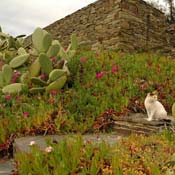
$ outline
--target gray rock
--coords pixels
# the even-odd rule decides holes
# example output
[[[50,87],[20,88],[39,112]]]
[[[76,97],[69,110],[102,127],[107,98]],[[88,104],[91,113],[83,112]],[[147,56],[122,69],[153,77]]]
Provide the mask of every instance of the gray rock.
[[[13,162],[12,160],[8,160],[4,162],[1,162],[0,165],[0,175],[10,175],[14,169]]]
[[[30,142],[33,141],[42,149],[45,149],[47,145],[46,144],[46,140],[51,139],[53,141],[57,141],[58,143],[62,140],[66,138],[73,138],[73,139],[77,137],[77,135],[50,135],[48,136],[42,136],[24,137],[16,139],[15,139],[13,147],[14,149],[14,154],[18,152],[25,152],[29,153],[30,151]],[[116,143],[121,137],[115,134],[92,134],[90,135],[84,135],[82,136],[85,142],[87,141],[91,141],[93,143],[99,143],[103,141],[108,142],[106,143],[112,144]]]

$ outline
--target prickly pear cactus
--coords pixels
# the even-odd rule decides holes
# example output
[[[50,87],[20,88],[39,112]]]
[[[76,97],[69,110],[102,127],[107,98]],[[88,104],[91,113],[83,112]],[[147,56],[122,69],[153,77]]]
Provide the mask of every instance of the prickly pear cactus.
[[[60,49],[60,46],[59,45],[55,43],[54,45],[52,42],[52,44],[49,48],[47,52],[47,56],[51,58],[52,57],[57,56],[58,53]]]
[[[35,77],[32,77],[31,80],[32,83],[36,85],[42,86],[46,86],[47,84],[47,83],[39,78]]]
[[[172,114],[174,118],[175,116],[175,102],[172,107]]]
[[[52,63],[48,56],[46,54],[42,53],[41,53],[39,57],[39,62],[42,70],[46,75],[50,75],[48,74],[53,70]]]
[[[10,66],[6,64],[2,67],[3,81],[3,82],[6,86],[7,85],[11,83],[12,75],[12,70]]]
[[[50,71],[49,78],[48,83],[49,81],[49,83],[54,81],[61,77],[62,76],[66,74],[66,71],[61,69],[54,69],[51,73]]]
[[[65,84],[67,80],[67,76],[63,76],[61,77],[47,86],[46,88],[46,92],[48,93],[53,90],[60,90]]]
[[[17,68],[23,65],[28,59],[30,55],[28,54],[25,54],[17,56],[11,60],[9,64],[11,68]]]
[[[35,87],[33,88],[32,88],[28,91],[33,94],[34,94],[46,92],[45,91],[46,88],[44,87]]]
[[[37,58],[31,65],[29,69],[30,75],[32,77],[38,76],[40,72],[41,68],[39,61],[39,58]]]
[[[78,43],[77,38],[75,34],[72,34],[71,37],[71,50],[76,50],[78,47]]]
[[[4,87],[3,87],[2,91],[4,94],[8,93],[12,94],[10,93],[17,93],[21,92],[25,85],[21,83],[14,83],[9,85],[8,85]]]
[[[19,54],[17,55],[22,55],[27,54],[26,50],[24,48],[20,47],[17,52]]]
[[[52,38],[50,34],[46,31],[40,28],[37,28],[32,35],[32,41],[33,45],[37,50],[39,53],[43,52],[47,52],[47,51],[49,48],[52,42]]]

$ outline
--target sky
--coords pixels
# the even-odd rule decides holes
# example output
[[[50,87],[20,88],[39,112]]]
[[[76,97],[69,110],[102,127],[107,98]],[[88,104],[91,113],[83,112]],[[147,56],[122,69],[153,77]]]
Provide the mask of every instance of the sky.
[[[32,33],[36,27],[45,27],[50,24],[84,7],[98,0],[0,0],[1,1],[0,6],[0,24],[2,28],[2,30],[6,33],[8,33],[13,36],[24,34],[28,35]],[[163,0],[152,0],[158,2],[162,4]]]

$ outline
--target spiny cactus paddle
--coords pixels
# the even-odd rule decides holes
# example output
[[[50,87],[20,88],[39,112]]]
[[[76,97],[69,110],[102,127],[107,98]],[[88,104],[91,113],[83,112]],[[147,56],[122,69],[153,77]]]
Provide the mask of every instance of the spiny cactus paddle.
[[[4,83],[3,80],[3,74],[1,70],[0,73],[0,87],[3,87]]]
[[[23,65],[28,59],[30,55],[28,54],[25,54],[17,56],[11,60],[9,64],[11,68],[17,68]]]
[[[47,52],[47,56],[51,58],[52,57],[58,56],[57,55],[60,49],[60,46],[57,44],[52,44],[49,48]]]
[[[42,53],[39,55],[39,61],[41,68],[44,74],[45,73],[46,75],[50,75],[48,74],[53,70],[52,63],[50,59],[46,54]]]
[[[32,77],[31,80],[32,83],[36,85],[42,86],[46,86],[47,84],[47,83],[39,78],[35,77]]]
[[[17,55],[22,55],[27,54],[26,50],[24,48],[20,47],[17,52],[19,54]]]
[[[175,116],[175,102],[172,107],[172,114],[174,118]]]
[[[6,64],[2,67],[3,81],[5,85],[7,85],[11,83],[12,75],[12,70],[10,66]]]
[[[66,74],[66,71],[61,69],[54,69],[51,73],[50,71],[49,78],[48,83],[49,81],[49,83],[54,81],[61,77],[62,76]]]
[[[32,88],[28,91],[33,94],[40,93],[46,92],[45,91],[46,88],[44,87],[35,87],[33,88]]]
[[[52,39],[51,35],[46,31],[40,28],[37,28],[32,35],[32,42],[34,46],[40,54],[42,52],[47,52],[48,48],[49,50],[50,44],[51,46]]]
[[[8,93],[12,94],[10,93],[17,93],[21,92],[23,88],[25,85],[21,83],[15,83],[8,85],[4,87],[3,87],[2,91],[4,94]]]
[[[31,77],[35,77],[39,75],[41,68],[39,61],[39,58],[37,58],[32,64],[29,69],[30,75]]]
[[[65,84],[67,80],[67,76],[63,76],[61,77],[47,86],[46,88],[46,92],[48,93],[53,90],[60,90]]]

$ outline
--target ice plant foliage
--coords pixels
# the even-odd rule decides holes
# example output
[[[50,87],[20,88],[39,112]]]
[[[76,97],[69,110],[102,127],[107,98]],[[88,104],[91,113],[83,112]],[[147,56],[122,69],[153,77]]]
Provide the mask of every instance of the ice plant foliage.
[[[120,52],[119,55],[119,57],[123,58],[125,55],[123,52]]]
[[[87,58],[83,57],[81,59],[80,57],[80,62],[83,63],[87,62]]]

